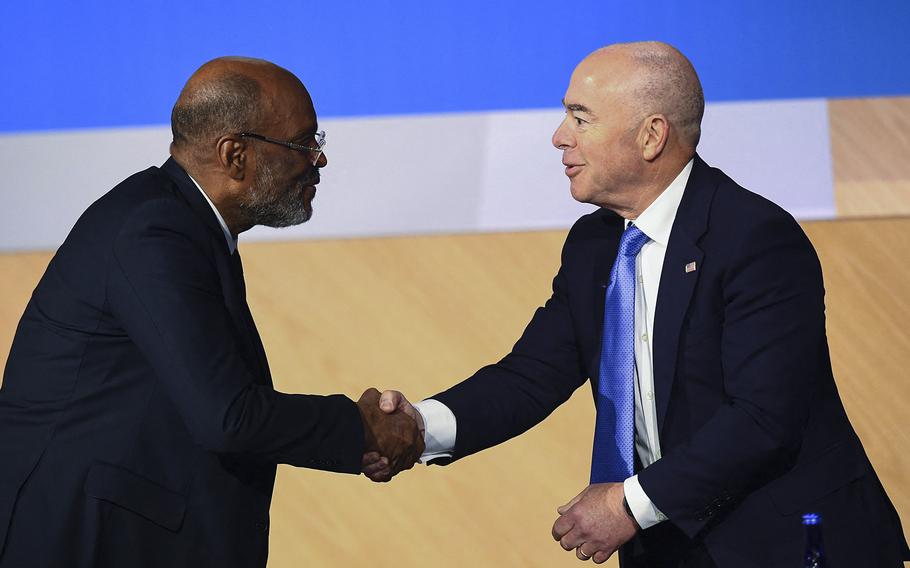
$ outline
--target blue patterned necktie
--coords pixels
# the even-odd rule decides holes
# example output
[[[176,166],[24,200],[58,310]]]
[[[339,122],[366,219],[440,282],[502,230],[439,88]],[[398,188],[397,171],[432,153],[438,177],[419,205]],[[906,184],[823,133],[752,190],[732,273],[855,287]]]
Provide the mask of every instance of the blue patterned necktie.
[[[636,271],[635,259],[641,248],[650,238],[631,223],[622,235],[605,298],[603,335],[596,403],[597,411],[591,472],[591,483],[616,482],[622,481],[633,475],[634,429],[634,371],[635,365],[634,340]]]

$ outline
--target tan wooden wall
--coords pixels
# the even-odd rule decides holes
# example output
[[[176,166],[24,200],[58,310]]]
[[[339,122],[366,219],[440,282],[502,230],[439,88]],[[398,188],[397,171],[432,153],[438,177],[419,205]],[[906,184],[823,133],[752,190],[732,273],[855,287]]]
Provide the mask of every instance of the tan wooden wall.
[[[248,245],[242,247],[252,309],[265,343],[278,388],[285,391],[346,394],[355,398],[368,385],[399,388],[415,399],[430,395],[506,353],[537,306],[547,298],[565,232],[533,233],[427,237]],[[273,507],[270,566],[278,568],[305,566],[576,566],[579,562],[549,538],[556,507],[573,497],[587,483],[594,414],[588,387],[584,387],[544,423],[518,439],[447,468],[418,466],[387,485],[374,485],[363,477],[336,475],[281,466]],[[905,326],[910,317],[910,218],[877,220],[817,222],[804,224],[822,259],[827,286],[828,330],[835,371],[849,414],[897,508],[910,527],[910,436],[906,428],[910,407],[910,339]],[[0,255],[0,364],[4,364],[16,322],[50,254]]]
[[[910,146],[910,96],[873,98],[830,100],[828,104],[831,149],[837,216],[841,218],[856,217],[910,215],[910,161],[907,157]]]

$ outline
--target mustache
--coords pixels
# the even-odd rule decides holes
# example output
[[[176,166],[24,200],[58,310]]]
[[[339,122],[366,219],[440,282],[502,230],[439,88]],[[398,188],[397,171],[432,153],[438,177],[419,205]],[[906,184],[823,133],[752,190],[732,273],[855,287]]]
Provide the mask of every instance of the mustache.
[[[321,180],[321,176],[317,174],[317,175],[308,177],[303,179],[298,183],[303,186],[314,186],[319,184]]]

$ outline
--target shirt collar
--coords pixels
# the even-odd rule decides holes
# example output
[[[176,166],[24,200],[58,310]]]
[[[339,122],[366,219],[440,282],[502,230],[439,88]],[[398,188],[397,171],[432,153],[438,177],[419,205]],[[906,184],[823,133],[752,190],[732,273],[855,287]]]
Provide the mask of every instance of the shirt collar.
[[[231,234],[224,220],[219,211],[199,184],[192,176],[187,173],[187,174],[199,190],[210,207],[215,214],[224,234],[230,255],[233,255],[237,248],[238,239]]]
[[[689,161],[677,176],[670,184],[646,209],[638,218],[633,220],[636,226],[652,240],[664,246],[667,245],[676,214],[693,167],[694,159]],[[630,221],[626,220],[626,228]]]

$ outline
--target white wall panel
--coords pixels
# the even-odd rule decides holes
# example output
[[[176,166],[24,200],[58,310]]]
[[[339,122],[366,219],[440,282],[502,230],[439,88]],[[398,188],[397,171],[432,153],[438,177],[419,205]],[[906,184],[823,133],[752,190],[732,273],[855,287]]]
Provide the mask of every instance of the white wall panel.
[[[352,237],[420,233],[514,230],[566,227],[592,207],[572,201],[558,152],[549,141],[562,116],[562,110],[525,111],[325,120],[320,124],[328,132],[327,165],[316,197],[314,218],[306,225],[280,230],[257,228],[242,236],[244,240]],[[0,250],[49,249],[58,246],[82,211],[91,202],[133,172],[164,162],[171,134],[166,126],[145,128],[0,135],[0,164],[9,174],[0,191],[4,206],[0,215]],[[700,154],[745,186],[772,199],[803,219],[835,216],[826,104],[823,100],[710,104],[706,113]]]
[[[824,98],[795,101],[771,101],[709,104],[706,109],[699,153],[710,164],[720,168],[744,187],[769,198],[800,219],[817,219],[836,217],[827,107]]]

